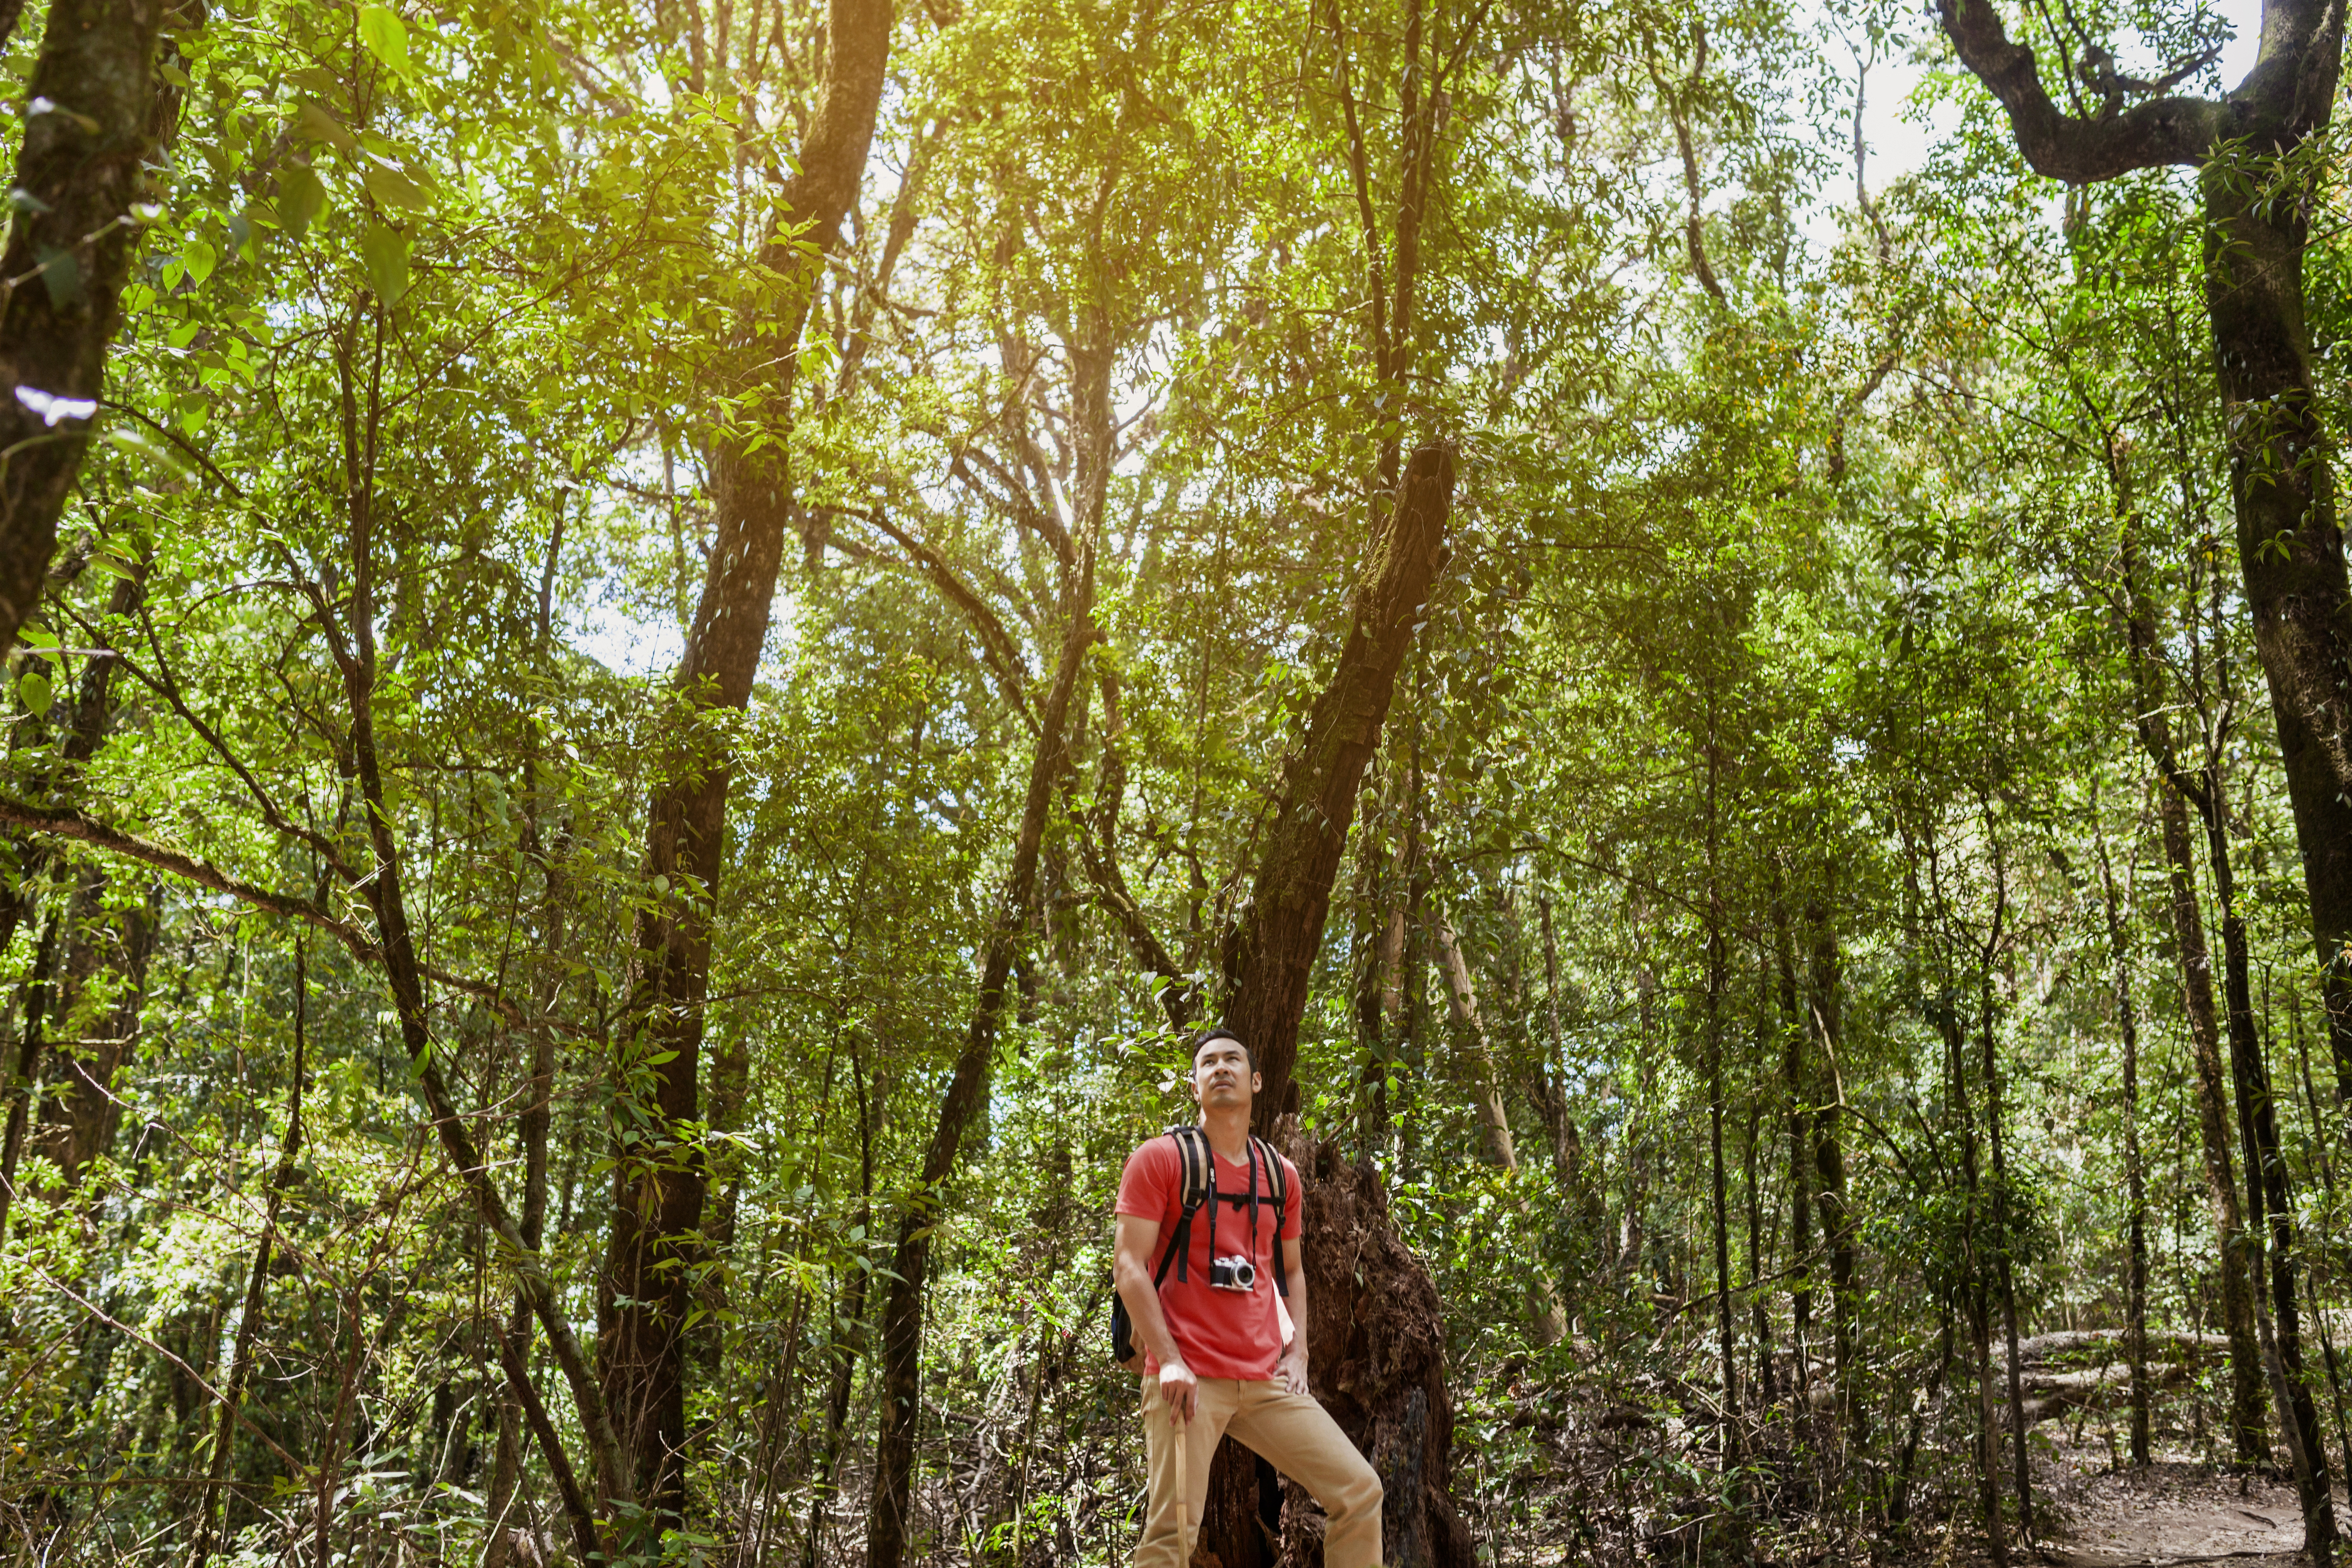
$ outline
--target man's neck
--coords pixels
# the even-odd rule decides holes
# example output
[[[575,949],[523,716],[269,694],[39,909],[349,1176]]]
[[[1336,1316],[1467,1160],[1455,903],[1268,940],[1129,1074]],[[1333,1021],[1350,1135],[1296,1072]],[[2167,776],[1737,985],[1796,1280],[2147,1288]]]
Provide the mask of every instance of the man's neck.
[[[1245,1162],[1248,1154],[1249,1110],[1246,1106],[1229,1108],[1202,1108],[1200,1124],[1216,1152],[1227,1159],[1238,1163]]]

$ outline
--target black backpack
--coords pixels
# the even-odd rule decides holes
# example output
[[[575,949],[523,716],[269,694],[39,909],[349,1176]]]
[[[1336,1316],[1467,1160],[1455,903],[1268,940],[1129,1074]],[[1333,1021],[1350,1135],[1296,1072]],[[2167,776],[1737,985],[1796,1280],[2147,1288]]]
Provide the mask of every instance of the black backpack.
[[[1180,1280],[1188,1280],[1190,1227],[1195,1213],[1208,1201],[1213,1186],[1213,1156],[1206,1135],[1196,1124],[1169,1127],[1166,1135],[1176,1142],[1181,1173],[1181,1215],[1164,1247],[1153,1276],[1154,1291],[1159,1290],[1173,1264]],[[1286,1298],[1287,1281],[1279,1249],[1286,1224],[1288,1194],[1286,1167],[1278,1152],[1254,1133],[1249,1142],[1269,1173],[1276,1223],[1273,1242],[1273,1268],[1277,1290]],[[1115,1364],[1139,1373],[1143,1363],[1140,1350],[1134,1342],[1132,1321],[1114,1280],[1112,1311],[1112,1354]],[[1240,1192],[1215,1195],[1236,1207],[1250,1203],[1250,1196]]]

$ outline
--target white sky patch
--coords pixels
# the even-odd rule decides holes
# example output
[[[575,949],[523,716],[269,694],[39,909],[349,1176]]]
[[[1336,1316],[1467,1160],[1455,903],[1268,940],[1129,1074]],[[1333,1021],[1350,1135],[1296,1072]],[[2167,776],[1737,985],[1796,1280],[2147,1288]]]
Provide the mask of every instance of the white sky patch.
[[[683,637],[674,621],[635,618],[615,604],[601,600],[585,605],[570,629],[569,642],[573,648],[616,672],[635,678],[646,678],[673,669],[683,657]]]

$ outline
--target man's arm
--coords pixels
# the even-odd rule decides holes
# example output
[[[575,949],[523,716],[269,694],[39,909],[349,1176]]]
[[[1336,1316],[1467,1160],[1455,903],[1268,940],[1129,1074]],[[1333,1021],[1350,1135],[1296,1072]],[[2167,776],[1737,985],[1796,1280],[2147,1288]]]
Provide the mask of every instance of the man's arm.
[[[1195,1412],[1197,1380],[1184,1363],[1167,1323],[1158,1292],[1152,1282],[1150,1261],[1160,1231],[1160,1222],[1132,1215],[1118,1215],[1116,1235],[1114,1273],[1115,1287],[1126,1306],[1139,1343],[1160,1363],[1159,1378],[1162,1395],[1176,1423],[1189,1422]]]
[[[1285,1237],[1283,1265],[1288,1285],[1287,1310],[1293,1324],[1293,1337],[1277,1367],[1277,1377],[1292,1394],[1309,1394],[1307,1348],[1308,1305],[1307,1279],[1304,1271],[1301,1242],[1297,1237]]]

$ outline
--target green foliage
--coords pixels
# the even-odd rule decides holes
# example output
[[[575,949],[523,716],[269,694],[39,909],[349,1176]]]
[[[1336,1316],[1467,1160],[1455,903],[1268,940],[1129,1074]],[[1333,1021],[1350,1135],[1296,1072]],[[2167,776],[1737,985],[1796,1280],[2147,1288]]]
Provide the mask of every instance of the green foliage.
[[[144,211],[97,442],[47,593],[15,654],[1,797],[131,837],[16,831],[0,951],[25,1130],[0,1265],[0,1490],[11,1530],[112,1563],[188,1552],[224,1379],[254,1346],[223,1506],[229,1559],[273,1561],[322,1527],[332,1553],[475,1557],[501,1528],[566,1541],[544,1457],[499,1367],[517,1260],[481,1221],[421,1101],[382,959],[375,828],[398,858],[428,984],[430,1057],[519,1214],[544,1103],[544,1257],[562,1311],[590,1345],[616,1307],[606,1274],[619,1172],[709,1173],[712,1195],[686,1263],[689,1511],[646,1551],[667,1561],[845,1561],[858,1551],[880,1395],[873,1371],[891,1239],[910,1212],[933,1244],[918,1549],[940,1558],[1108,1563],[1134,1531],[1134,1385],[1108,1364],[1109,1213],[1122,1161],[1186,1113],[1165,1000],[1190,984],[1214,996],[1287,751],[1345,650],[1357,578],[1388,505],[1383,448],[1442,437],[1459,445],[1450,556],[1381,731],[1300,1029],[1303,1128],[1370,1163],[1437,1289],[1455,1395],[1455,1486],[1496,1558],[1829,1552],[1825,1535],[1886,1517],[1891,1476],[1930,1514],[1969,1493],[1969,1324],[2011,1288],[2024,1327],[2115,1327],[2125,1313],[2122,1005],[2135,1008],[2150,1318],[2178,1330],[2212,1321],[2219,1267],[2144,721],[2151,668],[2176,731],[2236,801],[2226,835],[2316,1301],[2335,1311],[2347,1279],[2335,1171],[2342,1156],[2275,737],[2230,536],[2224,416],[2201,311],[2192,192],[2161,173],[2060,195],[2022,174],[1980,91],[1932,74],[1922,94],[1962,114],[1923,173],[1849,204],[1848,50],[1885,59],[1914,24],[1844,6],[927,5],[902,16],[867,187],[839,256],[813,282],[767,244],[802,134],[823,109],[824,8],[261,5],[173,36],[179,120]],[[996,1073],[960,1169],[923,1182],[935,1117],[971,1020],[1068,606],[1060,584],[1099,504],[1096,644],[1075,702]],[[730,548],[713,454],[784,457],[793,539],[750,704],[717,711],[672,686],[712,552]],[[710,917],[698,1095],[681,1117],[656,1071],[681,1058],[634,1026],[649,931],[683,910]],[[713,886],[648,876],[646,805],[665,783],[724,775],[724,869]],[[2332,420],[2343,356],[2337,183],[2323,160],[2280,176],[2313,204],[2307,290]],[[2187,54],[2215,24],[2179,9],[2093,8],[2084,23]],[[587,1448],[576,1407],[533,1330],[530,1368],[572,1458]],[[1114,865],[1182,982],[1148,974],[1108,887]],[[1406,94],[1435,129],[1427,188],[1410,188]],[[1407,329],[1397,322],[1400,210],[1420,200]],[[268,1195],[299,1094],[300,1147],[271,1227]],[[2202,1394],[2166,1396],[2171,1444],[2188,1450]],[[1108,399],[1107,466],[1084,450],[1087,399]],[[258,1243],[273,1247],[257,1320],[240,1321]],[[1458,936],[1470,981],[1454,996],[1437,932]],[[1554,1294],[1568,1332],[1548,1343],[1530,1283]],[[1720,1387],[1722,1291],[1742,1390]],[[808,328],[783,341],[791,289],[814,288]],[[1499,1106],[1517,1152],[1505,1169],[1481,1108]],[[371,822],[362,766],[381,768],[384,820]]]

